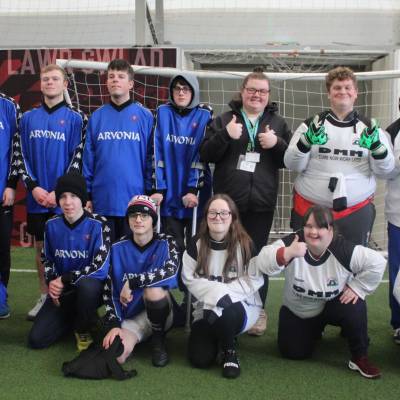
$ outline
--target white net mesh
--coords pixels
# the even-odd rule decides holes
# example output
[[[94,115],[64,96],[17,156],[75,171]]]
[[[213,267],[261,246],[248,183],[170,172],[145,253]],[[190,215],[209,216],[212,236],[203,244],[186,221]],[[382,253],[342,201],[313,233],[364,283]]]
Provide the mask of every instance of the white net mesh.
[[[271,99],[278,104],[279,112],[286,120],[294,132],[300,123],[309,116],[316,114],[329,106],[324,82],[318,75],[314,80],[294,79],[287,74],[270,74]],[[361,113],[369,117],[373,116],[379,120],[382,127],[387,127],[392,120],[393,92],[394,78],[382,79],[377,72],[366,80],[359,80],[359,94],[356,108]],[[102,104],[109,100],[105,83],[105,64],[99,66],[100,70],[85,70],[78,68],[69,69],[70,75],[69,95],[73,104],[79,107],[89,115]],[[239,90],[242,80],[243,72],[209,72],[201,71],[199,78],[201,91],[201,101],[208,103],[213,106],[215,116],[228,109],[227,105],[232,98]],[[139,73],[135,74],[134,98],[153,110],[159,105],[168,101],[168,83],[171,70],[154,68],[147,71],[141,68]],[[292,201],[292,185],[295,177],[294,173],[287,170],[282,170],[278,201],[271,233],[271,238],[279,237],[286,233],[290,232],[289,220]],[[377,215],[371,240],[371,245],[386,251],[386,224],[384,216],[384,182],[379,182],[375,200]]]

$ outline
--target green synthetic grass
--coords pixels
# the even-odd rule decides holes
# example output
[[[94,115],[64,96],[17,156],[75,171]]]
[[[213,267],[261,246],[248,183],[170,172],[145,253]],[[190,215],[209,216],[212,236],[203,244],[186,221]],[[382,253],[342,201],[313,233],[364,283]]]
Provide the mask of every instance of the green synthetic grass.
[[[25,320],[26,312],[33,306],[38,294],[36,273],[12,272],[9,286],[9,298],[12,314],[10,319],[0,321],[0,399],[119,399],[200,399],[204,400],[221,399],[353,399],[395,399],[399,398],[400,348],[392,343],[387,300],[387,283],[382,283],[377,292],[368,299],[370,346],[370,359],[382,369],[383,377],[374,381],[363,378],[357,373],[350,371],[346,365],[348,354],[346,341],[340,337],[338,329],[333,327],[328,328],[312,359],[307,361],[290,361],[280,358],[276,344],[277,318],[283,285],[283,281],[271,281],[268,300],[268,329],[265,337],[253,338],[244,335],[239,338],[238,348],[242,370],[240,378],[232,381],[222,378],[219,366],[206,370],[192,369],[186,359],[185,353],[187,336],[182,328],[171,332],[168,337],[168,346],[172,362],[167,367],[160,369],[150,366],[150,349],[147,343],[136,348],[134,357],[124,367],[128,369],[136,368],[139,376],[121,383],[113,380],[92,381],[64,378],[61,373],[62,362],[74,358],[76,354],[74,338],[68,337],[46,350],[31,350],[26,347],[26,336],[32,324]],[[13,249],[13,269],[31,269],[33,264],[33,249]]]

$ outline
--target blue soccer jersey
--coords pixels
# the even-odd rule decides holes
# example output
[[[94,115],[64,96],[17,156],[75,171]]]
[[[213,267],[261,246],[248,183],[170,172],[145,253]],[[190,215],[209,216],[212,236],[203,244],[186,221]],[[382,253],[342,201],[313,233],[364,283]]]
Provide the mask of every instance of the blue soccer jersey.
[[[205,105],[199,105],[182,113],[178,112],[170,103],[159,107],[157,111],[154,133],[154,160],[155,172],[153,176],[153,192],[163,192],[164,197],[161,207],[161,216],[172,217],[180,219],[192,217],[192,210],[183,206],[182,197],[188,193],[196,194],[200,189],[200,197],[204,194],[206,199],[210,196],[211,188],[211,175],[208,165],[200,162],[199,147],[203,139],[207,125],[210,121],[212,116],[211,109]],[[200,208],[204,204],[200,203]],[[201,209],[198,214],[202,214]]]
[[[153,123],[153,117],[150,111],[138,103],[130,101],[118,106],[113,103],[104,105],[93,113],[88,124],[83,160],[83,172],[87,182],[88,190],[95,212],[107,216],[124,216],[128,202],[135,195],[142,194],[151,188],[151,138]]]
[[[11,98],[1,93],[0,94],[0,195],[1,197],[7,185],[9,187],[15,188],[18,178],[18,173],[16,168],[12,168],[12,164],[18,165],[13,154],[13,146],[15,148],[16,143],[15,142],[18,136],[17,130],[18,126],[18,122],[21,116],[20,109],[16,102]]]
[[[143,290],[148,287],[161,287],[165,289],[169,289],[176,288],[178,283],[177,279],[180,260],[175,240],[170,236],[163,234],[155,234],[151,242],[143,247],[139,247],[133,240],[132,236],[122,238],[111,246],[110,272],[105,285],[104,295],[104,299],[106,306],[106,320],[110,326],[119,326],[123,320],[134,317],[144,310],[143,294]],[[120,293],[126,280],[128,280],[131,289],[133,293],[133,300],[124,308],[120,302]]]
[[[110,231],[105,218],[85,211],[82,217],[73,224],[69,224],[67,220],[62,216],[56,216],[47,221],[45,229],[44,246],[42,253],[42,259],[45,269],[45,278],[47,283],[54,279],[61,276],[64,284],[67,283],[74,284],[81,279],[85,277],[90,277],[103,280],[107,277],[109,265],[109,253],[111,241],[109,235]]]
[[[31,191],[38,186],[50,192],[54,190],[57,179],[69,170],[80,170],[79,163],[79,149],[81,149],[85,134],[86,116],[69,105],[64,101],[51,108],[44,104],[40,107],[24,113],[21,119],[19,128],[20,136],[21,162],[19,173],[29,191],[27,198],[27,208],[29,213],[47,213],[49,209],[40,205],[32,197]]]

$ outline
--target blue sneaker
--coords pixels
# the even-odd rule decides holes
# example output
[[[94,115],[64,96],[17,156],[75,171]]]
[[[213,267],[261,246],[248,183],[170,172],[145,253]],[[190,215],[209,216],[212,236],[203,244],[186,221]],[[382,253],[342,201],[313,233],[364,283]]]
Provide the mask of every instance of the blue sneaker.
[[[3,303],[5,304],[0,304],[0,319],[5,319],[10,317],[10,309],[7,303]]]

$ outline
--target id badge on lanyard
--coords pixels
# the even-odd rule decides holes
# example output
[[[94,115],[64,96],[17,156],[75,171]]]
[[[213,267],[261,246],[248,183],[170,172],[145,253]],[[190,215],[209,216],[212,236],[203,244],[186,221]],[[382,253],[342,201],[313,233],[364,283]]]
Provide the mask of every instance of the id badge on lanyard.
[[[259,123],[259,118],[253,125],[243,110],[241,110],[242,115],[244,119],[249,136],[250,140],[247,147],[247,151],[245,155],[240,155],[239,158],[237,168],[241,170],[249,172],[254,173],[256,166],[256,164],[260,162],[260,153],[255,152],[255,139],[257,134]]]

